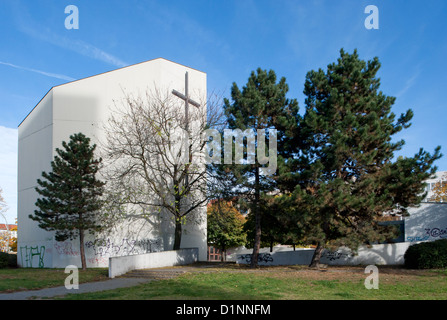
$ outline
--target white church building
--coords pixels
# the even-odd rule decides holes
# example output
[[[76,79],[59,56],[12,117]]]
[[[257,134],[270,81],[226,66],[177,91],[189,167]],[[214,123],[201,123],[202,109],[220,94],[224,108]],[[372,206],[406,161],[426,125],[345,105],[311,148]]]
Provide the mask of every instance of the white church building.
[[[37,222],[29,218],[36,208],[35,203],[39,195],[35,190],[37,186],[37,179],[41,177],[43,171],[51,172],[51,162],[56,154],[55,149],[61,147],[63,141],[69,141],[70,135],[80,132],[91,138],[92,142],[99,146],[105,135],[103,125],[109,118],[114,101],[123,99],[124,94],[141,95],[154,88],[185,92],[185,73],[188,72],[190,97],[197,101],[206,101],[207,89],[207,78],[205,73],[161,58],[145,62],[53,87],[48,92],[20,124],[18,130],[19,139],[18,162],[18,237],[17,256],[18,266],[26,267],[64,268],[69,265],[81,266],[80,251],[78,239],[72,241],[58,242],[54,239],[54,233],[40,229]],[[174,239],[174,225],[172,217],[166,217],[155,224],[151,221],[135,220],[122,226],[118,230],[99,239],[86,239],[85,248],[87,267],[108,267],[109,257],[134,255],[145,253],[172,250]],[[207,259],[206,206],[197,213],[204,218],[200,224],[187,222],[183,229],[181,248],[198,248],[198,260]]]

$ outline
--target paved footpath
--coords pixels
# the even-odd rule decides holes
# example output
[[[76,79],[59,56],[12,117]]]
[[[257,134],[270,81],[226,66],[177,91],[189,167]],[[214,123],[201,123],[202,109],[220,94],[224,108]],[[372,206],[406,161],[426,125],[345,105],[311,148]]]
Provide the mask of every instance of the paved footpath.
[[[64,287],[66,286],[59,287],[49,288],[37,290],[23,291],[11,293],[6,293],[0,294],[0,300],[27,300],[33,298],[38,298],[37,299],[46,297],[51,298],[51,297],[60,296],[68,294],[72,294],[92,292],[96,292],[101,291],[134,286],[146,282],[151,281],[151,279],[143,278],[115,278],[109,280],[79,284],[79,289],[73,289],[69,290]]]

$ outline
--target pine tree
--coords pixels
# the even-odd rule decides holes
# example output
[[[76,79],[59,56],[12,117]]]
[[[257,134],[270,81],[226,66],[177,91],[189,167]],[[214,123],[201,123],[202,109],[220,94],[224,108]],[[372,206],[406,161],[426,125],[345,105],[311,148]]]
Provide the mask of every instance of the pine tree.
[[[243,131],[247,129],[253,130],[256,136],[258,129],[277,129],[277,150],[285,150],[288,140],[297,124],[298,110],[298,104],[296,100],[287,98],[288,86],[284,77],[278,81],[274,70],[269,71],[258,68],[256,72],[252,72],[246,85],[240,90],[235,82],[231,91],[232,102],[224,98],[224,107],[229,129],[239,129]],[[275,189],[274,175],[260,175],[262,165],[256,160],[254,164],[236,164],[226,166],[226,172],[231,171],[231,176],[236,178],[236,182],[239,191],[238,196],[245,196],[251,204],[251,209],[255,222],[255,229],[253,253],[251,266],[256,267],[257,263],[261,241],[261,209],[262,194]]]
[[[38,222],[40,228],[49,231],[55,231],[55,241],[73,240],[79,237],[82,269],[86,269],[84,246],[84,238],[86,232],[94,233],[104,230],[98,218],[99,213],[103,203],[101,199],[105,183],[98,180],[95,176],[99,169],[101,159],[94,159],[94,153],[96,145],[90,146],[90,139],[81,133],[71,135],[69,143],[63,142],[63,149],[56,148],[56,155],[51,163],[52,171],[42,173],[43,179],[36,180],[39,186],[35,189],[41,197],[35,202],[38,208],[30,218]]]
[[[326,73],[321,69],[307,73],[304,90],[306,109],[300,127],[300,159],[294,168],[294,175],[290,175],[296,185],[291,198],[283,197],[282,202],[290,207],[301,230],[305,230],[307,240],[313,241],[318,245],[310,266],[317,266],[324,247],[334,248],[346,246],[356,251],[359,245],[383,241],[392,236],[392,231],[378,225],[377,218],[387,212],[395,212],[405,214],[408,207],[417,204],[422,200],[424,187],[423,181],[431,176],[437,169],[432,164],[441,156],[437,147],[433,155],[422,150],[413,157],[397,159],[393,162],[395,152],[400,151],[404,144],[403,140],[393,142],[392,138],[400,131],[409,127],[413,114],[410,109],[398,118],[390,110],[396,99],[385,95],[379,90],[380,80],[376,75],[380,67],[378,57],[366,62],[360,59],[356,51],[350,54],[341,49],[339,61],[328,65]]]
[[[273,249],[274,244],[284,244],[290,240],[286,237],[288,230],[288,225],[284,224],[278,219],[283,217],[282,216],[281,208],[276,204],[274,196],[267,195],[263,195],[260,205],[261,218],[261,228],[262,232],[261,245],[263,247],[269,247],[271,253]],[[252,248],[254,243],[255,233],[255,217],[251,211],[247,214],[247,219],[244,225],[244,229],[247,233],[247,248]]]

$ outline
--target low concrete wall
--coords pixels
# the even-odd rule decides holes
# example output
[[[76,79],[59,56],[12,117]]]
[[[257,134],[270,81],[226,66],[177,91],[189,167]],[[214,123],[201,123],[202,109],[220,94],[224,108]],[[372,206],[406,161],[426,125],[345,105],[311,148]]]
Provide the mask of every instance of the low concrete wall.
[[[314,253],[314,249],[298,249],[295,251],[273,252],[260,252],[258,258],[258,265],[303,265],[310,264],[310,262]],[[250,264],[251,260],[252,254],[236,254],[236,263],[245,264]]]
[[[129,271],[138,269],[153,268],[181,265],[190,264],[198,261],[198,248],[189,248],[185,249],[167,251],[148,253],[144,254],[114,257],[109,257],[109,277],[112,278],[126,273]]]
[[[447,203],[423,203],[417,208],[411,208],[408,210],[410,215],[405,218],[405,241],[410,242],[429,241],[433,241],[444,238],[447,238]]]
[[[325,250],[320,262],[324,264],[333,265],[400,265],[404,264],[404,254],[411,243],[405,241],[404,243],[384,244],[373,245],[369,248],[365,246],[359,248],[357,255],[353,255],[351,251],[347,248],[340,248],[335,252]],[[258,259],[258,265],[309,265],[314,253],[314,249],[298,249],[295,251],[290,251],[266,253],[260,253]],[[238,254],[236,257],[236,263],[247,264],[251,263],[251,254]]]
[[[363,246],[358,249],[358,254],[354,256],[348,248],[341,248],[334,252],[328,251],[324,252],[324,259],[322,259],[322,263],[333,265],[404,265],[404,255],[408,247],[413,243],[405,242],[400,243],[371,245],[371,247]]]

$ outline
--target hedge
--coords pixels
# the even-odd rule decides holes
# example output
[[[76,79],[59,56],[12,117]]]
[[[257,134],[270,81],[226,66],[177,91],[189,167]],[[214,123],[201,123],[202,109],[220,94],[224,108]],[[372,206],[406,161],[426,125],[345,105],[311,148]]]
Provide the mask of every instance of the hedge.
[[[9,254],[4,252],[0,252],[0,269],[10,267],[15,268],[13,267],[17,267],[17,256],[14,254]]]
[[[417,244],[411,245],[407,250],[404,255],[405,267],[413,269],[420,269],[443,268],[447,268],[447,239],[441,239],[435,241],[429,242],[425,242]]]

